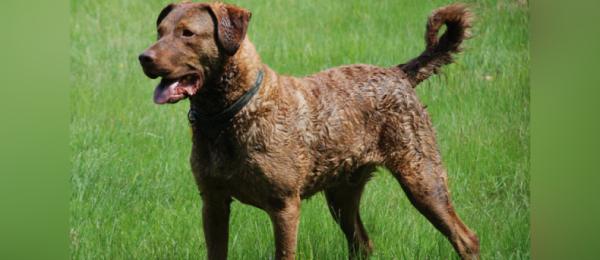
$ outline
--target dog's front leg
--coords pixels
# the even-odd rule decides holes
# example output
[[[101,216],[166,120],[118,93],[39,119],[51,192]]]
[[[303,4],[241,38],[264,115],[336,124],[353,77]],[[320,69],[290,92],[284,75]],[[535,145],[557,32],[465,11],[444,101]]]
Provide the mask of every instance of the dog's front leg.
[[[230,196],[222,194],[212,194],[207,192],[203,192],[202,195],[203,206],[202,210],[204,233],[209,260],[223,260],[227,258],[228,242],[228,230],[230,211],[230,205],[232,200]]]
[[[297,232],[299,221],[301,200],[299,196],[295,196],[290,198],[285,198],[277,201],[276,205],[278,205],[272,209],[268,211],[274,228],[276,250],[275,255],[277,260],[286,260],[295,259],[297,239]]]

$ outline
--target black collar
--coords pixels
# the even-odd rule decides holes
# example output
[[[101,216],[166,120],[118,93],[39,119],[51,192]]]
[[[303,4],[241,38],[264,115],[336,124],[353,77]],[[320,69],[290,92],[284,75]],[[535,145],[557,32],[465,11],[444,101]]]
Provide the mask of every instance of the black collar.
[[[206,115],[195,109],[191,105],[188,115],[188,119],[191,125],[195,125],[199,123],[205,127],[210,127],[208,125],[221,126],[227,123],[246,105],[247,105],[252,98],[259,91],[263,78],[263,71],[259,70],[255,83],[252,88],[241,97],[235,102],[231,105],[220,112],[214,114]]]

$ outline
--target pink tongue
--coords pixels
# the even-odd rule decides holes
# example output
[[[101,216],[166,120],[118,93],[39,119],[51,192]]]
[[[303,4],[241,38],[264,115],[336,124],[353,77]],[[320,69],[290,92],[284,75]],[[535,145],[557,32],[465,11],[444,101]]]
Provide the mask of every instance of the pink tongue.
[[[157,104],[164,104],[168,102],[172,97],[177,96],[175,90],[179,83],[178,81],[172,82],[171,84],[167,85],[165,85],[169,83],[164,83],[161,81],[154,91],[154,102]]]

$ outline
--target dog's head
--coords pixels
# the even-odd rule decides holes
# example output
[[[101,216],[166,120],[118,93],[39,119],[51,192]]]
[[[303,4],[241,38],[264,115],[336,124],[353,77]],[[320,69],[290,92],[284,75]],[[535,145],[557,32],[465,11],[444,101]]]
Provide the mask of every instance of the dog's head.
[[[161,80],[154,92],[154,102],[158,104],[175,103],[197,93],[204,85],[206,79],[212,77],[221,70],[225,59],[235,54],[244,40],[251,15],[249,11],[235,6],[218,3],[183,3],[167,5],[160,13],[157,20],[158,40],[138,57],[145,74],[153,79],[161,76]]]

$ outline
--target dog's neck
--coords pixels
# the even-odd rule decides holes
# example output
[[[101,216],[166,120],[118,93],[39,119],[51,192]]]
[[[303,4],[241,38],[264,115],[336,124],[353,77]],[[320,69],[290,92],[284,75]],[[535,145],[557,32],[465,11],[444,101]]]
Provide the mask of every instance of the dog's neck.
[[[254,86],[259,72],[263,66],[259,56],[251,42],[247,39],[245,39],[238,50],[235,55],[225,58],[221,70],[214,73],[215,75],[207,79],[205,84],[200,92],[190,98],[191,105],[194,109],[206,114],[214,114],[222,111],[234,103]]]

